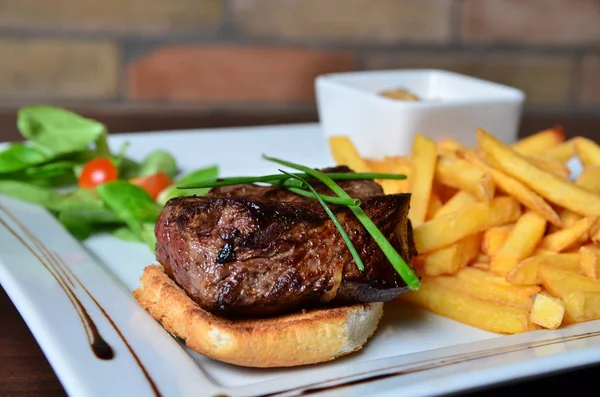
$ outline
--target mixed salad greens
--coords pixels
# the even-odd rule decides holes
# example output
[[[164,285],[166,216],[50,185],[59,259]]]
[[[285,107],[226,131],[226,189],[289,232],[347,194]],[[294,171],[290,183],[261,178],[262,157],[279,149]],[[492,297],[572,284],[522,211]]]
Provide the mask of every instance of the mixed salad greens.
[[[123,145],[116,153],[111,152],[108,144],[106,127],[100,122],[82,117],[65,109],[49,106],[31,106],[20,109],[17,124],[25,142],[13,143],[0,152],[0,193],[43,206],[53,213],[69,232],[79,239],[85,239],[95,232],[106,231],[123,240],[145,242],[153,251],[155,246],[154,225],[163,205],[172,197],[205,194],[209,188],[182,190],[178,186],[216,180],[219,172],[218,165],[210,166],[181,176],[175,158],[164,150],[155,150],[139,162],[126,156],[128,144]]]

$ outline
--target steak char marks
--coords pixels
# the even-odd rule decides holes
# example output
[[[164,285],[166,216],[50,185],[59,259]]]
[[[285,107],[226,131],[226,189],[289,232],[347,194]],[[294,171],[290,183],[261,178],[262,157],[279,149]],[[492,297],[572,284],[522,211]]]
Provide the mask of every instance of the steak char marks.
[[[301,197],[281,188],[252,185],[238,185],[212,189],[205,197],[182,197],[169,200],[156,225],[157,246],[155,255],[168,274],[204,309],[220,316],[232,318],[273,316],[320,305],[338,305],[359,302],[388,301],[409,290],[362,225],[346,207],[338,206],[331,207],[352,240],[365,265],[364,271],[359,271],[344,241],[318,201]],[[415,253],[411,227],[407,217],[410,198],[409,194],[385,195],[377,183],[370,181],[340,181],[339,185],[353,197],[361,198],[361,206],[409,265]],[[333,194],[324,185],[314,180],[310,182],[320,194]],[[351,172],[346,166],[323,170],[329,172]]]

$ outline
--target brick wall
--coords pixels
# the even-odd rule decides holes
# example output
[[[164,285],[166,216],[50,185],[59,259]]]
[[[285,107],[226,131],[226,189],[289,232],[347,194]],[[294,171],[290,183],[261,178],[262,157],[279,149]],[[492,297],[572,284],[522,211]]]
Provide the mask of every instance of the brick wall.
[[[119,108],[188,108],[212,111],[306,109],[314,109],[313,80],[318,74],[337,71],[392,68],[423,67],[448,69],[516,86],[528,92],[528,111],[600,113],[600,0],[78,0],[2,0],[0,4],[0,107],[13,108],[23,104],[44,102],[75,106]]]

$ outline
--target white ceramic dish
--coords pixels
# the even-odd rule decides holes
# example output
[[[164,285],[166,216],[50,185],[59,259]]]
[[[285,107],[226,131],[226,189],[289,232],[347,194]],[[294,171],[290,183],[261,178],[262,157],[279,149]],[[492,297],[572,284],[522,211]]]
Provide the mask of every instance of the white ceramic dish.
[[[600,320],[553,331],[540,331],[512,336],[490,333],[408,306],[391,303],[377,332],[362,352],[327,364],[277,370],[261,370],[236,367],[214,361],[184,349],[172,338],[135,302],[130,293],[137,285],[142,269],[155,259],[146,246],[117,240],[107,235],[97,235],[80,245],[42,208],[0,196],[0,282],[26,321],[70,396],[287,396],[305,394],[332,395],[423,396],[443,394],[600,362]],[[131,155],[140,158],[158,146],[175,153],[183,168],[188,170],[219,162],[224,176],[273,172],[276,167],[261,160],[259,155],[266,153],[316,166],[332,164],[324,138],[317,124],[215,131],[179,132],[117,136],[110,141],[117,148],[124,139],[131,142]],[[116,355],[110,361],[97,358],[90,346],[94,326]]]
[[[474,131],[482,127],[505,142],[515,141],[525,94],[517,89],[470,77],[440,70],[391,70],[341,73],[318,76],[315,83],[320,121],[326,135],[348,135],[355,142],[363,156],[376,157],[387,155],[405,155],[410,153],[414,135],[420,132],[434,139],[453,138],[467,145],[474,145]],[[383,90],[406,89],[423,100],[418,102],[397,101],[379,95]]]

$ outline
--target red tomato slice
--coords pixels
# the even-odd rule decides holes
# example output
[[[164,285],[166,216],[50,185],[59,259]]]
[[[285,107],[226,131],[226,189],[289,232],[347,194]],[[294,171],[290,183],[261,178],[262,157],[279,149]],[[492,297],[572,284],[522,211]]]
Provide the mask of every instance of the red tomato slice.
[[[116,180],[118,176],[118,171],[109,158],[97,158],[91,160],[84,165],[78,181],[81,187],[91,189],[106,182]]]
[[[158,172],[152,175],[130,179],[130,183],[131,183],[140,187],[147,191],[152,198],[156,199],[159,194],[167,187],[171,185],[174,182],[163,172]]]

